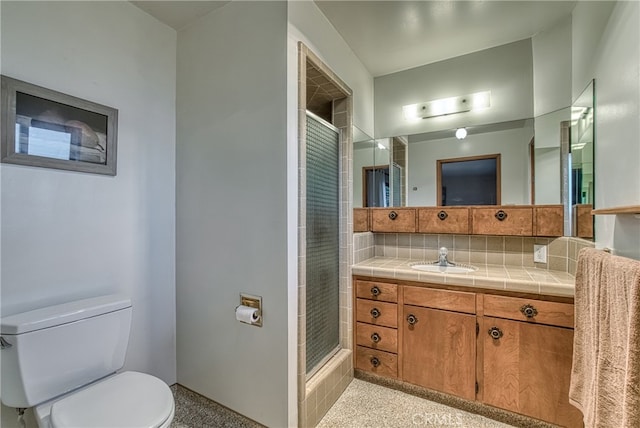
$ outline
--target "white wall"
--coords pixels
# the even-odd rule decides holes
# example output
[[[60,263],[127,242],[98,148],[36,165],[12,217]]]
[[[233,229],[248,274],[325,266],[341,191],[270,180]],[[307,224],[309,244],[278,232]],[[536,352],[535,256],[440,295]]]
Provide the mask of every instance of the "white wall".
[[[445,159],[501,153],[501,204],[529,204],[529,189],[528,144],[533,136],[532,126],[523,128],[472,135],[461,141],[453,138],[408,143],[408,206],[426,206],[437,205],[436,172],[438,159]],[[414,192],[413,187],[418,187]]]
[[[594,43],[591,33],[597,30],[597,13],[607,12],[597,9],[579,3],[574,12],[574,51],[584,53],[594,46],[592,57],[580,57],[580,63],[574,62],[574,90],[579,94],[591,78],[595,78],[596,115],[595,130],[595,208],[602,208],[640,204],[640,145],[637,140],[640,133],[640,37],[640,3],[631,1],[616,3],[598,43]],[[596,216],[596,243],[598,247],[610,247],[619,254],[640,259],[640,220],[631,215]],[[591,63],[592,67],[582,68],[583,64]]]
[[[178,378],[179,383],[267,426],[287,426],[294,411],[291,404],[290,368],[295,369],[295,361],[290,361],[289,341],[296,343],[296,332],[290,330],[289,308],[298,303],[288,298],[289,265],[297,263],[297,258],[288,259],[287,108],[287,4],[283,2],[231,2],[207,15],[178,34],[177,127],[177,302]],[[263,297],[264,326],[260,328],[237,322],[234,315],[241,291]]]
[[[127,2],[2,2],[1,45],[2,74],[116,108],[119,112],[117,177],[5,164],[1,165],[2,237],[1,309],[2,316],[73,299],[122,291],[131,297],[134,309],[131,334],[125,368],[151,373],[171,384],[176,382],[175,333],[175,95],[176,33]]]
[[[533,73],[531,40],[527,39],[494,48],[375,78],[374,82],[375,94],[375,138],[419,133],[468,126],[529,118],[533,116]],[[491,107],[486,109],[407,122],[402,113],[402,106],[438,99],[469,94],[486,90],[491,91]]]
[[[576,100],[594,77],[594,69],[596,61],[596,53],[599,48],[602,36],[611,14],[616,4],[616,1],[579,1],[572,12],[572,78],[571,82],[572,86],[572,101]]]
[[[353,90],[353,124],[369,135],[374,135],[373,90],[373,78],[348,45],[312,0],[303,0],[289,2],[288,8],[289,30],[290,37],[294,42],[302,41]]]
[[[571,42],[571,17],[569,16],[552,27],[537,34],[532,39],[533,69],[534,116],[537,117],[571,105],[571,67],[572,63]]]

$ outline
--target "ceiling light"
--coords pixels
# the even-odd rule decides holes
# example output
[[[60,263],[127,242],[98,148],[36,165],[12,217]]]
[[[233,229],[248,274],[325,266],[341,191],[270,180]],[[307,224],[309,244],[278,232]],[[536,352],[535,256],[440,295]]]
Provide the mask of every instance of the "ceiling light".
[[[464,139],[467,135],[467,131],[466,128],[458,128],[455,133],[456,138],[460,140]]]
[[[461,96],[439,99],[416,104],[412,104],[403,106],[403,116],[408,120],[422,118],[422,119],[439,116],[466,112],[490,107],[490,90]]]

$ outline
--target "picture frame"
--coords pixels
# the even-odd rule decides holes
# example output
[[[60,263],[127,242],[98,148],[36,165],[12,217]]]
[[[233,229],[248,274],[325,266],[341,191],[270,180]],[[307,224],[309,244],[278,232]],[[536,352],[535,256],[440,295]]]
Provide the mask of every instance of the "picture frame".
[[[117,172],[117,132],[118,110],[113,108],[6,76],[1,75],[1,114],[0,118],[1,136],[1,163],[59,169],[80,172],[115,176]]]

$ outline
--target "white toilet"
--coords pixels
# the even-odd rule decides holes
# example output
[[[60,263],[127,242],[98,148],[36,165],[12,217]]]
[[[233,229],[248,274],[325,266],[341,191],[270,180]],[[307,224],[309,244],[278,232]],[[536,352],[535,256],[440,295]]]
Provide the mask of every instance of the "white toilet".
[[[1,401],[9,407],[24,408],[35,406],[34,413],[40,428],[84,427],[168,428],[174,416],[174,400],[170,389],[163,381],[147,374],[129,371],[115,374],[123,365],[129,337],[132,308],[129,298],[117,295],[110,295],[61,304],[1,318]]]

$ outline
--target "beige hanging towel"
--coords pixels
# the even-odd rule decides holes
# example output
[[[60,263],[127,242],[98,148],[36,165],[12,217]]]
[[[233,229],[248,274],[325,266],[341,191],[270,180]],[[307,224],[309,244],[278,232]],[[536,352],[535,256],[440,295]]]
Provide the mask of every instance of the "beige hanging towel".
[[[575,326],[572,369],[569,396],[571,404],[580,409],[584,416],[585,427],[609,428],[640,428],[640,261],[612,255],[592,248],[586,248],[580,251],[577,265],[575,299]]]

